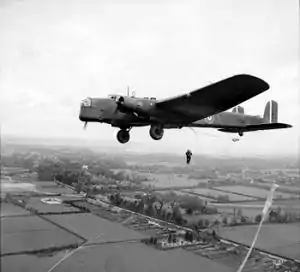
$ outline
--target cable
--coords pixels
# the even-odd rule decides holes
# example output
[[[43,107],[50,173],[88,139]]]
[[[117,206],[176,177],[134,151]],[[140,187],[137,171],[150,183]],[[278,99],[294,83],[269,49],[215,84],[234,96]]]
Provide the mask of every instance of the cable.
[[[267,199],[266,200],[265,205],[262,211],[262,217],[260,221],[259,225],[254,238],[245,258],[242,263],[237,272],[242,272],[243,269],[251,253],[256,242],[261,228],[264,220],[265,220],[267,213],[272,204],[273,198],[274,193],[276,189],[276,188],[280,187],[276,184],[274,182],[270,190],[270,193]]]
[[[52,266],[47,272],[51,272],[59,265],[65,260],[75,253],[76,252],[80,250],[81,249],[88,247],[87,244],[92,241],[95,240],[97,240],[100,236],[104,235],[102,233],[101,234],[92,239],[85,241],[82,245],[75,249],[70,252],[63,257]]]

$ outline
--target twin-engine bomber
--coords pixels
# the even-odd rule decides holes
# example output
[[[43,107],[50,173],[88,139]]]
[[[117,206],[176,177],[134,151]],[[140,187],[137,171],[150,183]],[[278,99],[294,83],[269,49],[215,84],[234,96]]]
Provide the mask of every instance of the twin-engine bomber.
[[[244,114],[244,108],[238,105],[269,89],[268,83],[256,77],[250,75],[242,74],[233,76],[196,90],[185,94],[170,98],[159,100],[155,98],[140,98],[128,95],[110,95],[105,98],[86,98],[81,103],[79,119],[85,123],[84,129],[88,122],[97,122],[110,124],[111,126],[120,128],[117,134],[117,140],[122,144],[127,143],[130,139],[130,130],[134,127],[150,126],[149,132],[152,139],[157,140],[161,140],[164,134],[164,129],[179,129],[185,127],[191,127],[214,128],[222,132],[235,133],[242,137],[245,132],[250,132],[264,130],[288,128],[292,127],[291,125],[278,122],[278,103],[272,100],[267,103],[264,110],[263,116],[256,116]],[[233,111],[227,112],[231,107]]]

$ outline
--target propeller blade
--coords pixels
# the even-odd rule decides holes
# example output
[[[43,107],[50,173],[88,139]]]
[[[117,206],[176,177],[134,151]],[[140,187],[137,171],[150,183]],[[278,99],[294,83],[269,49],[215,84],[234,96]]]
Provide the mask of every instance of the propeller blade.
[[[87,125],[87,121],[86,123],[85,121],[84,126],[83,128],[86,129]]]

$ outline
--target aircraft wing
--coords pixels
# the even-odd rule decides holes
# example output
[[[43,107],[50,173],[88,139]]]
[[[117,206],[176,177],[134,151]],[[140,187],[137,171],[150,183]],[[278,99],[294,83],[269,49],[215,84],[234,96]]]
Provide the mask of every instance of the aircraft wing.
[[[269,89],[269,85],[263,80],[253,76],[244,74],[241,74],[225,79],[189,93],[171,98],[160,100],[156,103],[157,108],[167,112],[179,114],[191,121],[193,121],[201,119],[229,109],[263,92]]]
[[[291,128],[292,126],[288,124],[282,123],[265,123],[267,124],[253,125],[249,125],[242,127],[226,128],[222,128],[218,129],[219,131],[226,132],[230,133],[231,131],[233,133],[238,131],[240,129],[245,132],[250,132],[262,130],[281,129],[287,128]]]

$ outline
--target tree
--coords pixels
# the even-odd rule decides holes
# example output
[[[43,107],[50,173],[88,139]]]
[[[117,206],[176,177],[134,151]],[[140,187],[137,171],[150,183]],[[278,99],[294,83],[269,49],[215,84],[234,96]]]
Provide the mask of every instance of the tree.
[[[224,218],[223,216],[222,222],[225,226],[226,225],[228,224],[228,220],[226,216]]]
[[[53,180],[55,175],[54,172],[54,162],[50,160],[47,159],[40,162],[37,168],[38,179],[41,181],[49,181]]]
[[[183,221],[182,214],[181,215],[180,207],[176,206],[173,209],[173,218],[176,224],[181,225]]]
[[[241,216],[241,223],[246,223],[247,222],[247,218],[245,216]]]
[[[77,183],[76,187],[75,188],[77,194],[79,194],[82,190],[82,184],[81,183]]]
[[[210,225],[210,221],[208,219],[204,219],[204,226],[207,227]]]
[[[145,210],[144,211],[147,216],[152,216],[156,213],[155,212],[151,204],[150,205],[148,204],[145,208]]]
[[[242,217],[242,210],[239,208],[237,211],[237,215],[238,217]]]
[[[261,221],[262,217],[262,216],[263,215],[259,214],[255,216],[255,222],[258,223]]]
[[[198,211],[202,209],[204,205],[202,200],[196,196],[192,197],[186,197],[181,201],[180,206],[190,212],[192,211],[193,212],[198,210]]]

